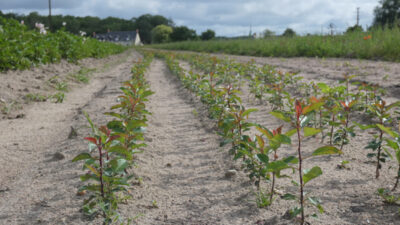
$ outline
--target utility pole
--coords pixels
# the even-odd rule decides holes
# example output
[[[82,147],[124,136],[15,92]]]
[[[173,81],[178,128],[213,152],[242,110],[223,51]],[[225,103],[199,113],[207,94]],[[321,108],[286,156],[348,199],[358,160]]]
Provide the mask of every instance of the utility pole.
[[[357,21],[356,25],[359,26],[360,14],[360,7],[357,7]]]
[[[335,24],[331,23],[330,22],[329,27],[331,35],[332,37],[334,34]]]
[[[49,7],[49,14],[48,18],[49,26],[49,30],[51,30],[51,0],[48,1]]]
[[[250,24],[249,37],[253,36],[252,35],[252,24]]]

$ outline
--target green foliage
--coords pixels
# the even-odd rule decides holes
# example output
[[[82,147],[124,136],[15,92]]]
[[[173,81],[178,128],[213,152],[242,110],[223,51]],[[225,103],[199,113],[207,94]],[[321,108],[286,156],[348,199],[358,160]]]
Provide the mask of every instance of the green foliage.
[[[189,27],[183,26],[173,27],[173,31],[170,36],[171,41],[181,41],[194,40],[197,38],[196,31],[188,28]]]
[[[275,32],[272,31],[268,29],[265,29],[263,32],[263,37],[266,38],[267,38],[275,36]]]
[[[307,160],[311,158],[343,154],[342,148],[350,142],[357,132],[353,114],[360,112],[367,114],[377,124],[357,125],[363,129],[374,129],[388,134],[392,138],[379,139],[370,145],[376,149],[382,148],[381,156],[395,156],[399,162],[398,173],[393,190],[398,186],[400,175],[400,150],[399,134],[390,127],[382,126],[392,124],[389,111],[399,108],[400,102],[387,105],[377,96],[380,90],[376,86],[350,81],[355,76],[345,75],[338,85],[321,83],[300,83],[302,78],[290,73],[283,73],[270,66],[257,67],[254,62],[240,63],[231,60],[197,54],[170,53],[164,52],[156,52],[156,56],[165,58],[169,69],[181,80],[183,85],[199,97],[202,102],[208,107],[210,118],[214,120],[218,127],[217,133],[222,137],[221,146],[229,145],[229,150],[235,160],[241,160],[242,168],[257,188],[255,200],[258,207],[264,207],[271,206],[277,195],[281,195],[281,199],[297,201],[290,211],[291,216],[300,220],[301,224],[308,224],[308,218],[317,217],[317,213],[325,213],[320,200],[312,196],[308,189],[312,182],[323,174],[322,169],[317,165],[309,166]],[[283,132],[283,126],[271,130],[258,124],[252,123],[249,119],[257,109],[246,109],[243,105],[239,94],[241,85],[247,81],[250,87],[251,93],[262,102],[267,100],[272,110],[270,114],[287,123],[290,130]],[[275,188],[276,184],[280,178],[289,178],[299,191],[298,195],[293,193],[279,194]],[[321,146],[316,148],[312,153],[304,156],[302,143],[304,139],[316,140],[320,138]],[[279,149],[284,145],[295,146],[298,152],[279,158]],[[178,60],[188,61],[196,70],[196,72],[183,70]],[[347,168],[348,160],[342,160],[338,168]],[[330,137],[329,144],[323,144],[325,135]],[[263,191],[262,186],[269,184],[269,191]],[[297,134],[297,138],[292,141],[293,134]],[[387,141],[384,146],[380,140]],[[388,194],[384,198],[392,199]],[[298,175],[297,180],[293,174]]]
[[[146,44],[150,44],[152,41],[152,31],[156,26],[161,25],[165,25],[171,27],[173,26],[173,21],[164,17],[160,15],[157,15],[146,14],[142,15],[137,18],[133,18],[132,20],[134,24],[133,27],[135,29],[139,29],[140,37],[142,42]]]
[[[287,28],[283,33],[282,36],[287,37],[292,37],[296,36],[296,32],[292,29],[291,28]]]
[[[173,31],[171,27],[167,26],[162,24],[163,25],[159,25],[152,29],[152,43],[164,43],[169,41],[170,39],[170,35],[171,35]]]
[[[328,36],[315,35],[305,36],[298,36],[290,38],[282,36],[263,39],[229,40],[215,40],[206,42],[196,41],[171,43],[160,45],[153,45],[150,47],[155,48],[173,50],[187,50],[201,52],[218,53],[222,53],[238,55],[246,55],[268,57],[336,57],[364,59],[377,59],[393,61],[399,61],[400,57],[400,30],[399,28],[388,29],[386,28],[374,28],[366,33],[358,32],[353,32],[342,35]]]
[[[398,26],[400,25],[398,19],[399,17],[400,19],[400,10],[399,12],[400,6],[400,1],[398,0],[381,0],[379,1],[380,5],[375,8],[374,11],[374,20],[373,25],[376,26],[384,26],[386,25],[390,27]]]
[[[346,33],[357,32],[363,32],[363,28],[359,25],[353,25],[355,26],[348,27],[346,31]]]
[[[201,40],[210,40],[214,38],[215,36],[215,32],[213,30],[209,29],[201,33]]]
[[[94,39],[76,36],[69,33],[62,29],[54,33],[48,33],[45,35],[33,30],[28,30],[25,25],[21,25],[18,21],[11,19],[7,19],[0,17],[0,50],[0,71],[20,69],[26,69],[40,64],[53,63],[59,62],[62,58],[72,62],[76,62],[81,59],[89,57],[101,58],[113,54],[119,53],[126,49],[126,47],[110,43],[100,42]]]
[[[146,117],[149,113],[145,107],[145,102],[149,100],[146,98],[154,92],[149,91],[149,86],[144,77],[144,73],[152,59],[152,55],[146,55],[143,61],[139,61],[132,69],[132,78],[124,83],[121,89],[123,95],[119,96],[119,103],[110,108],[119,111],[105,113],[115,118],[105,125],[99,127],[94,124],[86,113],[85,114],[92,130],[91,136],[85,138],[89,143],[89,152],[83,152],[78,155],[72,160],[73,162],[84,161],[83,169],[88,172],[81,176],[81,181],[87,183],[80,188],[79,193],[84,191],[89,194],[82,208],[84,213],[91,217],[101,214],[104,218],[104,224],[113,224],[122,220],[118,212],[118,204],[130,197],[128,194],[129,181],[133,176],[128,173],[128,169],[134,165],[134,155],[142,151],[138,150],[144,146],[143,129],[146,125]]]

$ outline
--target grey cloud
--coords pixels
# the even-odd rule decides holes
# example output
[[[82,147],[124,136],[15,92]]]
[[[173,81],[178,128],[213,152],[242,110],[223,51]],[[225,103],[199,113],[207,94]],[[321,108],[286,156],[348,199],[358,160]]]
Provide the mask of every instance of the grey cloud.
[[[4,0],[0,1],[0,10],[7,10],[28,9],[35,10],[44,9],[48,9],[48,1],[46,0]],[[83,2],[82,0],[52,0],[52,6],[55,8],[69,9],[76,8],[81,6]]]
[[[334,22],[338,31],[344,31],[347,26],[354,25],[356,8],[361,6],[361,25],[371,24],[373,17],[373,9],[378,4],[378,0],[252,0],[135,0],[63,0],[53,0],[54,13],[69,14],[80,16],[90,15],[102,17],[113,16],[128,19],[147,13],[160,14],[172,19],[179,25],[184,25],[196,29],[198,34],[208,28],[214,29],[218,35],[233,36],[248,33],[251,24],[254,32],[260,32],[267,28],[280,33],[287,27],[291,27],[299,33],[311,33],[320,32],[321,26],[326,31],[329,23]],[[16,12],[28,12],[33,9],[46,14],[47,0],[34,1],[20,0],[1,0],[0,9],[7,9]],[[40,7],[32,2],[41,3]]]

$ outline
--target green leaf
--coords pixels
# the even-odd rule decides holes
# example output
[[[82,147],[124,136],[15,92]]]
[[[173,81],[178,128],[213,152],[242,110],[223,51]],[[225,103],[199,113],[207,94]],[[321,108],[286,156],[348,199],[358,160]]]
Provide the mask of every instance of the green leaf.
[[[265,154],[257,154],[256,156],[259,161],[262,162],[267,165],[269,164],[269,157]]]
[[[72,162],[74,162],[87,159],[91,159],[93,157],[88,153],[82,153],[80,154],[73,159]]]
[[[285,194],[281,197],[281,198],[285,200],[296,200],[296,196],[288,193],[287,193]]]
[[[96,134],[96,129],[94,125],[87,112],[83,111],[83,115],[84,114],[86,118],[89,123],[92,130],[92,133]]]
[[[322,171],[320,167],[316,166],[314,167],[310,170],[306,170],[304,173],[303,178],[304,185],[310,181],[311,180],[321,175],[322,175]]]
[[[286,136],[287,135],[278,134],[272,139],[278,141],[283,144],[287,144],[289,145],[291,144],[291,140],[290,137]]]
[[[122,117],[122,115],[118,113],[112,112],[107,112],[103,114],[106,115],[107,115],[115,117],[121,119]]]
[[[313,136],[319,133],[320,132],[322,131],[319,129],[314,128],[310,127],[304,127],[304,136],[306,137]]]
[[[297,164],[298,162],[298,158],[293,156],[290,156],[282,160],[286,163],[289,164]]]
[[[387,106],[387,110],[389,110],[393,108],[394,107],[400,107],[400,101],[398,101],[396,102],[391,104]]]
[[[317,85],[321,90],[323,93],[328,93],[330,89],[330,88],[327,84],[323,83],[317,83]]]
[[[113,152],[120,154],[125,156],[127,160],[132,160],[133,158],[132,153],[125,148],[126,147],[121,146],[117,145],[119,146],[114,146],[108,149],[108,152],[112,153]]]
[[[123,171],[129,166],[129,162],[127,160],[123,159],[114,159],[110,161],[111,169],[112,167],[113,172],[118,173],[122,172]]]
[[[373,128],[376,128],[376,125],[375,124],[365,125],[360,124],[356,122],[353,122],[354,124],[358,126],[361,130],[365,130]]]
[[[321,204],[321,201],[315,197],[308,197],[309,202],[317,208],[321,214],[324,213],[324,210]]]
[[[391,128],[385,127],[384,126],[380,124],[376,124],[377,127],[381,129],[381,130],[385,132],[394,138],[398,138],[399,136],[400,135],[396,133],[391,130]]]
[[[318,102],[308,106],[304,108],[303,109],[302,114],[305,115],[315,110],[320,108],[320,107],[324,105],[324,102],[320,101],[322,102]]]
[[[340,154],[344,153],[337,148],[333,146],[323,146],[325,147],[321,147],[315,150],[312,154],[313,156],[324,155]]]
[[[288,131],[284,134],[289,137],[290,137],[295,134],[297,133],[297,129],[293,129]]]
[[[386,141],[388,146],[395,150],[399,150],[400,148],[399,149],[399,144],[396,142],[392,140],[388,139],[385,138]]]
[[[242,117],[248,116],[250,113],[258,111],[258,109],[250,109],[246,110],[244,113],[243,111]]]
[[[286,122],[291,122],[291,121],[290,117],[287,117],[284,113],[277,111],[272,111],[274,112],[270,112],[270,114],[277,118],[282,120]]]
[[[278,172],[284,169],[289,168],[288,164],[283,161],[275,161],[271,162],[268,166],[268,170],[271,172]]]

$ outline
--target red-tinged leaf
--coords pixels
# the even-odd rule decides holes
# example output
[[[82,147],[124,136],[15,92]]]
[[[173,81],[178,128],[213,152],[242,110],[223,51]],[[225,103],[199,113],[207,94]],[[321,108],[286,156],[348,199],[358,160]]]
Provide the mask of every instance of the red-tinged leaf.
[[[107,141],[107,143],[108,143],[120,137],[119,135],[114,135],[110,137],[109,137]]]
[[[105,126],[101,126],[99,129],[102,133],[106,134],[107,138],[109,136],[111,131]]]
[[[93,137],[85,137],[84,139],[90,142],[91,142],[96,145],[98,144],[97,139]]]
[[[261,151],[261,153],[265,153],[263,151],[265,142],[264,141],[262,137],[258,135],[256,135],[256,138]]]
[[[348,108],[350,108],[358,102],[355,100],[351,101],[348,105]]]
[[[310,98],[310,102],[313,104],[318,103],[320,100],[313,96],[311,97]]]
[[[256,129],[262,133],[263,134],[269,139],[273,138],[273,137],[270,131],[267,129],[262,128],[257,126]]]
[[[343,107],[343,108],[347,109],[348,106],[347,105],[344,101],[340,101],[340,102]]]
[[[320,101],[319,102],[311,104],[310,105],[303,108],[302,113],[304,115],[305,115],[315,110],[317,110],[324,105],[324,102]]]
[[[90,165],[86,164],[84,165],[90,170],[98,177],[100,177],[100,174],[97,169],[96,169]]]
[[[273,131],[273,136],[275,136],[282,133],[282,129],[283,125],[281,125],[281,126],[274,130]]]
[[[299,119],[302,113],[302,108],[301,104],[299,100],[296,100],[295,104],[296,114],[297,119]]]

